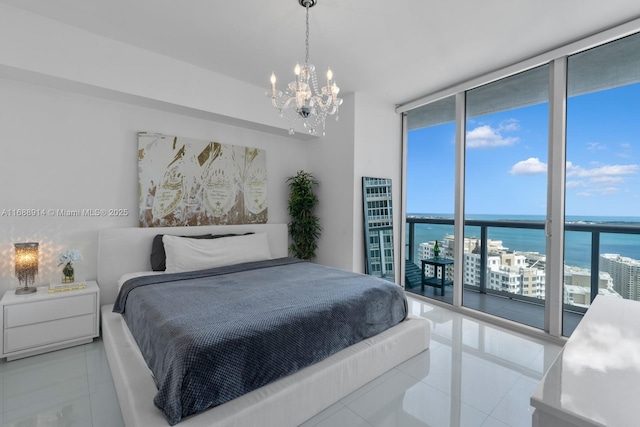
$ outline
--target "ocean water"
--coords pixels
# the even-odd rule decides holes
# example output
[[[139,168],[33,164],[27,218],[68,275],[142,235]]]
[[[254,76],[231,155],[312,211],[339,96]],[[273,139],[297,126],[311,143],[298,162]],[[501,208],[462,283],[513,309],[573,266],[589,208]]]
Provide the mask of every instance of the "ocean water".
[[[492,240],[502,240],[503,246],[512,251],[518,251],[537,252],[542,254],[546,252],[546,243],[543,230],[518,229],[513,228],[492,227],[488,228],[488,238]],[[591,241],[591,232],[565,232],[565,264],[586,268],[590,268]],[[600,237],[600,254],[612,253],[635,259],[640,260],[640,235],[608,233],[602,233]],[[433,224],[415,224],[416,247],[414,249],[414,256],[417,257],[417,245],[422,242],[441,240],[448,234],[453,234],[453,226]],[[609,224],[632,225],[640,227],[640,217],[606,217],[566,216],[566,222]],[[504,215],[468,215],[467,219],[481,220],[544,221],[544,216]],[[480,238],[480,227],[472,226],[465,226],[465,237],[475,237]],[[442,218],[453,218],[452,214],[408,214],[418,216]]]

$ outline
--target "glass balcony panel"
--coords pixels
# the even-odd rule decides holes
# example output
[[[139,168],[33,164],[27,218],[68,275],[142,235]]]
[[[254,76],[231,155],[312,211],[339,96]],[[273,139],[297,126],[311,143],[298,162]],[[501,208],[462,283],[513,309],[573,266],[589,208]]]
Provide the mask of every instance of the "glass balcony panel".
[[[422,274],[422,265],[421,260],[434,257],[434,248],[436,240],[440,249],[439,257],[453,259],[453,246],[455,240],[453,234],[453,217],[447,220],[439,219],[449,224],[428,223],[431,219],[423,217],[417,218],[407,218],[407,235],[409,235],[409,228],[413,227],[415,245],[411,248],[406,249],[408,254],[410,250],[413,257],[405,261],[410,263],[420,270],[420,274]],[[440,289],[427,285],[423,287],[420,279],[407,284],[405,280],[405,289],[409,292],[438,299],[447,302],[451,304],[453,300],[453,294],[450,286],[445,287],[445,296],[440,295]],[[425,265],[424,277],[442,277],[435,270],[433,266]],[[444,267],[446,281],[453,281],[453,265]]]
[[[479,236],[485,228],[489,240],[493,243],[489,248],[503,247],[516,250],[504,257],[504,264],[518,267],[510,274],[504,274],[505,266],[489,254],[485,271],[485,291],[481,293],[481,269],[474,239],[468,239],[469,250],[465,251],[464,286],[465,306],[534,327],[543,328],[546,260],[542,252],[537,259],[536,248],[544,239],[544,223],[535,221],[469,220],[465,228],[465,236]],[[575,222],[566,224],[565,242],[567,263],[573,268],[565,268],[565,282],[563,334],[569,337],[588,308],[591,290],[591,264],[599,264],[599,278],[596,294],[640,300],[640,239],[640,226],[632,224],[619,225]],[[453,225],[433,223],[447,221],[442,219],[407,217],[407,228],[414,227],[421,240],[427,240],[433,236],[446,235]],[[451,303],[451,295],[440,296],[434,289],[427,288],[426,292],[420,292],[420,286],[412,288],[407,286],[406,291]],[[425,249],[408,248],[416,261]],[[599,245],[592,252],[592,241],[598,235]],[[521,272],[517,259],[526,264]]]

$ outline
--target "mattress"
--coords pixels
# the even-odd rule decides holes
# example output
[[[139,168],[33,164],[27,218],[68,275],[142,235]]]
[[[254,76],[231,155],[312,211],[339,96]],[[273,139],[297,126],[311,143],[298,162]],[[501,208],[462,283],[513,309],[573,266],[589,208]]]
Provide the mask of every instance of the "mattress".
[[[215,407],[183,420],[179,423],[179,427],[295,427],[397,365],[427,349],[430,341],[430,323],[427,319],[410,315],[406,320],[382,333],[342,350],[320,362],[221,405]],[[102,335],[124,422],[126,427],[144,427],[168,425],[165,417],[152,403],[157,390],[153,378],[149,373],[146,364],[121,315],[113,312],[113,304],[102,306],[101,315]]]
[[[115,304],[115,311],[122,313],[154,377],[158,391],[153,401],[172,426],[185,418],[208,408],[222,404],[316,363],[356,343],[379,334],[403,321],[408,313],[403,289],[384,280],[286,258],[193,272],[134,278],[124,283]]]

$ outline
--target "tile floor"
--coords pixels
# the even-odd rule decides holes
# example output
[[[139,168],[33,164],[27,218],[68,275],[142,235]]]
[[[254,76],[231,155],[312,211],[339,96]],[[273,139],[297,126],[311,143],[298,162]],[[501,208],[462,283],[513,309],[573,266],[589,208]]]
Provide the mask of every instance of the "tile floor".
[[[464,289],[463,294],[463,306],[499,317],[507,319],[540,329],[544,329],[544,301],[540,304],[509,298],[490,293],[483,294],[471,289]],[[450,287],[446,287],[444,296],[440,296],[440,289],[428,286],[422,291],[420,286],[406,289],[408,293],[424,296],[428,298],[438,300],[449,304],[453,304],[453,289]],[[563,335],[569,338],[581,320],[584,314],[575,310],[568,311],[566,308],[563,312]]]
[[[13,427],[120,427],[124,426],[102,340],[98,339],[88,344],[8,362],[3,359],[0,363],[0,399],[2,403],[1,410],[0,426]]]
[[[526,337],[424,302],[410,298],[411,313],[428,318],[432,321],[432,335],[430,349],[404,363],[338,402],[306,422],[302,426],[359,427],[375,426],[398,427],[425,426],[435,427],[468,426],[488,427],[531,426],[532,409],[528,401],[546,369],[553,361],[560,350],[560,346]],[[97,340],[90,344],[10,362],[0,361],[0,391],[2,426],[21,427],[67,426],[90,427],[119,427],[123,424],[102,341]]]

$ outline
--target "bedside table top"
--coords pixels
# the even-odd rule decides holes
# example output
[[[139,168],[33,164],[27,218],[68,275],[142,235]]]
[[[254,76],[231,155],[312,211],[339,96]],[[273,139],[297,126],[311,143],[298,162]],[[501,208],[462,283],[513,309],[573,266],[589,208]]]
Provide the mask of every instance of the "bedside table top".
[[[19,295],[15,295],[15,288],[6,291],[0,302],[0,304],[4,305],[37,301],[47,299],[58,298],[62,298],[89,293],[99,293],[99,288],[95,280],[88,280],[77,283],[83,283],[86,285],[86,289],[71,290],[52,293],[49,293],[49,286],[38,286],[36,292],[31,294]]]

